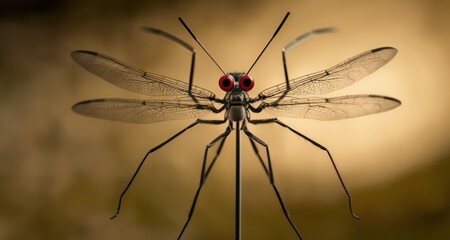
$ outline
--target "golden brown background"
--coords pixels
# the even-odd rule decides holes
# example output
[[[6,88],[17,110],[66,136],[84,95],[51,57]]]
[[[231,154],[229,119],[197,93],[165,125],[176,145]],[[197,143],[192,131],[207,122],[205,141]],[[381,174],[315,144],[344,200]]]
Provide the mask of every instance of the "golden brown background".
[[[223,68],[228,71],[247,70],[288,10],[293,12],[284,27],[252,72],[256,85],[251,95],[283,81],[281,50],[284,45],[300,34],[315,28],[332,26],[338,29],[336,33],[318,37],[303,43],[287,54],[290,75],[294,77],[324,69],[366,50],[384,46],[394,46],[400,50],[392,62],[355,85],[329,95],[372,93],[399,98],[403,104],[393,111],[360,118],[331,122],[281,118],[287,123],[330,149],[353,196],[355,209],[361,217],[361,221],[353,220],[347,210],[346,199],[326,154],[278,126],[250,126],[251,130],[270,144],[276,180],[294,221],[306,239],[450,239],[450,107],[450,81],[448,71],[450,60],[450,2],[445,0],[354,1],[350,0],[288,1],[129,1],[11,1],[0,3],[0,239],[175,239],[185,221],[198,182],[204,146],[224,130],[225,126],[198,126],[151,156],[125,199],[121,215],[113,221],[108,220],[115,210],[117,198],[146,151],[174,134],[193,120],[184,120],[142,125],[125,124],[88,118],[74,114],[70,109],[75,102],[86,99],[108,97],[145,97],[119,89],[92,75],[74,63],[69,56],[71,51],[79,49],[99,51],[146,70],[187,81],[190,57],[186,50],[163,38],[140,32],[140,26],[151,26],[166,30],[188,41],[199,50],[194,82],[223,96],[216,83],[221,73],[197,46],[177,20],[181,15]],[[232,134],[200,197],[196,211],[183,239],[233,239],[234,232],[234,138]],[[296,239],[284,217],[273,192],[246,139],[243,143],[243,239]]]

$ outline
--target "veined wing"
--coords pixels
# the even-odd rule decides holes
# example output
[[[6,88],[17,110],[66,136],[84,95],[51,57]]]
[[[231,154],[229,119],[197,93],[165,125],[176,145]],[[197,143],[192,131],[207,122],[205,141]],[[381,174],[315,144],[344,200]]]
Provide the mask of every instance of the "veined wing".
[[[326,70],[296,78],[289,81],[289,88],[286,83],[279,84],[262,91],[257,97],[262,100],[268,98],[277,98],[283,95],[299,95],[322,94],[334,91],[348,86],[377,70],[391,60],[397,54],[397,49],[390,47],[383,47],[364,52]]]
[[[72,58],[80,65],[92,73],[117,86],[127,90],[150,96],[165,96],[186,95],[188,94],[189,84],[181,81],[164,76],[146,72],[113,58],[103,54],[95,52],[82,50],[80,51],[75,51],[71,53]],[[208,90],[196,86],[192,86],[192,95],[197,98],[210,99],[215,98],[215,94]]]
[[[336,120],[357,117],[382,112],[390,110],[397,107],[402,103],[399,100],[385,96],[371,95],[351,95],[347,96],[343,96],[330,98],[321,98],[317,97],[311,98],[303,98],[287,97],[279,101],[275,101],[271,103],[264,102],[261,104],[261,108],[266,110],[273,115],[298,118],[303,118],[319,120]]]
[[[151,101],[132,99],[127,99],[110,98],[106,99],[100,99],[88,100],[77,103],[72,108],[73,111],[82,115],[98,118],[133,123],[151,123],[169,120],[186,119],[198,118],[212,111],[214,107],[211,103],[205,104],[194,103],[192,100],[188,101],[177,100]]]

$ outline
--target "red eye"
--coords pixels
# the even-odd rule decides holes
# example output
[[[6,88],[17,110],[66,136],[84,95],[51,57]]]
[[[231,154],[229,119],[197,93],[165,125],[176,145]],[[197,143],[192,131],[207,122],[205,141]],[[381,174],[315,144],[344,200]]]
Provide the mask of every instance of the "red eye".
[[[219,85],[222,90],[228,92],[232,90],[234,86],[234,81],[235,83],[234,77],[231,75],[223,75],[219,80]]]
[[[254,80],[249,76],[245,75],[240,78],[239,83],[240,88],[244,91],[249,91],[253,88],[254,84]]]

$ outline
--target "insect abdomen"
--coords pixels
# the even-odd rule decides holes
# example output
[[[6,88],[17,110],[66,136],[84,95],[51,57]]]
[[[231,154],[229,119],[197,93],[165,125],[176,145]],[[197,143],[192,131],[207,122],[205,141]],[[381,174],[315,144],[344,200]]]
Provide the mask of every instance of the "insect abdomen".
[[[231,119],[233,121],[241,121],[245,119],[246,115],[246,111],[244,107],[242,106],[230,106],[229,111],[229,119]]]

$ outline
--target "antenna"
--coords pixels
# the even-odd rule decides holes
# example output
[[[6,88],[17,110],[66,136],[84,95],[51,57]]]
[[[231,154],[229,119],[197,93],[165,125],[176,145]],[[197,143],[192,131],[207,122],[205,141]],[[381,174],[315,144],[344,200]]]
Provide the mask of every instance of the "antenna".
[[[181,17],[178,17],[179,20],[183,25],[192,37],[200,46],[206,53],[216,65],[222,72],[225,76],[226,74],[224,70],[223,70],[210,54],[205,48],[199,41],[194,34],[187,25]]]
[[[285,16],[276,30],[271,38],[261,52],[254,62],[251,66],[249,70],[248,70],[246,74],[247,76],[252,69],[261,56],[265,51],[274,38],[278,33],[284,24],[290,14],[290,12],[287,12]]]

